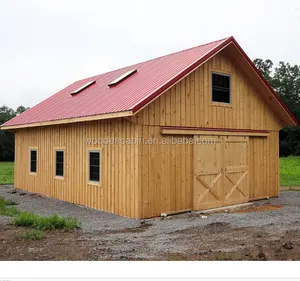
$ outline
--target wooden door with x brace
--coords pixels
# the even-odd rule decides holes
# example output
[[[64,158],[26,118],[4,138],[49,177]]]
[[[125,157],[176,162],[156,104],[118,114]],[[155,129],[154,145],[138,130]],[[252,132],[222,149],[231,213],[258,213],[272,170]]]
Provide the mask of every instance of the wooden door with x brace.
[[[249,199],[248,172],[248,151],[249,137],[245,136],[195,136],[194,153],[194,210],[201,210],[240,203],[247,202]]]

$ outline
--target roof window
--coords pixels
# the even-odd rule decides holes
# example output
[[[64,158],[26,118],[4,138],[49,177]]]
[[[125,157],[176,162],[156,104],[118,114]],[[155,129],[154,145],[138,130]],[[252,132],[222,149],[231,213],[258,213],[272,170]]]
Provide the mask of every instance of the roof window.
[[[88,82],[83,85],[71,93],[71,95],[73,95],[77,94],[90,86],[96,82],[95,80]]]
[[[107,85],[110,87],[112,87],[118,84],[132,75],[138,71],[135,69],[131,70],[130,70],[126,72],[112,81]]]

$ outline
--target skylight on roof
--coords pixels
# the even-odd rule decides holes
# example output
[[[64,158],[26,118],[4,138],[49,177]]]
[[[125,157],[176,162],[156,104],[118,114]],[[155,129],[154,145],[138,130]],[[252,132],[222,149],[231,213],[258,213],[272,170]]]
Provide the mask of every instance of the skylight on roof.
[[[86,83],[71,93],[71,95],[77,94],[85,89],[96,82],[97,81],[93,80],[91,81]]]
[[[132,75],[138,71],[135,69],[131,70],[130,70],[126,72],[109,83],[108,86],[110,87],[114,86],[118,84]]]

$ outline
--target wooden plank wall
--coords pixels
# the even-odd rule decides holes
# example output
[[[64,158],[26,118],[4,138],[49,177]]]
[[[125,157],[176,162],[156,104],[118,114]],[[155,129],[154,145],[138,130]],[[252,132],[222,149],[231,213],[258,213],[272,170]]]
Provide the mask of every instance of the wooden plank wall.
[[[100,145],[86,144],[85,138],[131,138],[136,136],[136,126],[124,119],[115,119],[113,120],[106,120],[84,123],[78,123],[66,125],[52,126],[18,130],[16,134],[16,160],[15,187],[49,196],[74,203],[130,217],[140,217],[139,200],[138,198],[140,194],[138,184],[138,145],[124,145],[120,144],[106,145],[102,146],[102,157],[101,161],[102,165],[102,187],[88,184],[88,148],[97,148],[101,147]],[[64,180],[54,179],[54,149],[61,147],[65,149],[65,175]],[[29,146],[38,148],[38,168],[37,176],[29,175]]]
[[[249,138],[250,150],[249,169],[250,185],[250,199],[257,199],[261,198],[279,196],[279,137],[278,132],[271,132],[269,138],[253,137]]]
[[[141,207],[142,217],[146,218],[160,215],[160,213],[178,210],[183,210],[188,208],[192,208],[193,172],[193,144],[173,144],[176,136],[161,136],[159,128],[152,126],[140,126],[140,133],[143,138],[144,143],[140,146],[139,165],[139,183],[142,188],[141,197],[142,206]],[[154,144],[147,144],[148,138],[152,139]],[[185,140],[192,140],[194,136],[188,136]]]
[[[158,127],[152,126],[140,126],[140,131],[144,141],[139,152],[139,185],[142,187],[141,192],[141,214],[143,218],[158,216],[162,213],[167,212],[189,209],[194,209],[193,203],[194,164],[194,151],[192,142],[193,136],[162,136]],[[279,157],[278,132],[270,132],[269,137],[249,137],[249,178],[250,200],[268,197],[279,196]],[[187,144],[173,144],[175,139],[185,138]],[[147,144],[148,137],[155,141],[151,145]]]
[[[171,88],[133,117],[125,119],[104,120],[92,122],[18,130],[16,134],[16,164],[15,183],[16,187],[71,202],[130,217],[152,217],[164,212],[193,208],[193,168],[194,154],[193,144],[172,144],[171,140],[176,136],[161,136],[159,126],[180,126],[270,130],[270,138],[250,138],[251,157],[250,170],[250,181],[251,197],[277,196],[279,184],[278,175],[278,131],[281,127],[280,122],[236,64],[221,52]],[[84,138],[98,138],[100,137],[129,137],[143,137],[144,142],[139,145],[104,145],[102,149],[103,161],[103,182],[102,187],[87,185],[87,149],[94,146],[84,144]],[[232,76],[232,106],[213,105],[210,101],[210,71],[218,71],[228,73]],[[65,147],[66,171],[65,180],[54,179],[54,147]],[[38,176],[29,175],[29,146],[38,147]],[[154,144],[144,143],[149,138],[154,138]],[[186,136],[190,141],[194,136]],[[168,144],[161,143],[168,140]]]
[[[160,139],[164,137],[160,135],[159,126],[175,126],[221,128],[270,130],[270,138],[250,138],[250,166],[251,172],[249,185],[252,199],[267,196],[278,196],[279,192],[278,160],[278,131],[282,126],[276,115],[265,102],[238,66],[227,56],[221,52],[164,93],[153,102],[131,118],[132,122],[139,124],[139,132],[144,138],[153,137]],[[143,144],[139,156],[139,174],[143,176],[139,177],[139,184],[142,188],[141,195],[143,217],[152,217],[164,212],[193,208],[193,145],[147,145]],[[230,74],[232,83],[232,106],[212,105],[210,95],[210,71],[217,71]]]
[[[281,125],[276,115],[265,103],[252,84],[243,73],[237,65],[221,52],[179,82],[133,117],[131,118],[138,124],[158,126],[178,126],[201,127],[223,128],[246,129],[279,130]],[[232,91],[232,102],[231,106],[211,104],[211,93],[210,80],[212,71],[227,73],[231,75]]]

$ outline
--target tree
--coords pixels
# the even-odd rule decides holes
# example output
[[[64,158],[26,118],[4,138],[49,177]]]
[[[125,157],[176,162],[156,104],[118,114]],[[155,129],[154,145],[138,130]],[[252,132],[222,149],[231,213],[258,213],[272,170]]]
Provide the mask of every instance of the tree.
[[[253,62],[260,71],[264,77],[269,83],[272,82],[272,75],[271,77],[272,72],[273,62],[269,59],[265,60],[258,58],[256,60],[255,58]]]
[[[273,69],[273,62],[270,60],[255,59],[253,62],[261,72],[262,74],[280,96],[283,100],[291,112],[296,118],[299,123],[300,119],[300,66],[296,65],[292,66],[288,63],[281,61],[279,62],[278,66]],[[280,131],[280,156],[286,156],[291,154],[294,155],[300,155],[300,129],[299,125],[295,127],[287,127]]]
[[[6,131],[0,131],[0,161],[13,161],[14,159],[14,134],[10,132]],[[2,124],[19,114],[23,112],[28,109],[23,106],[19,106],[16,111],[4,105],[4,106],[0,107],[0,124]]]
[[[18,106],[16,110],[16,114],[20,114],[27,110],[28,109],[30,108],[28,106],[27,108],[23,106]]]

